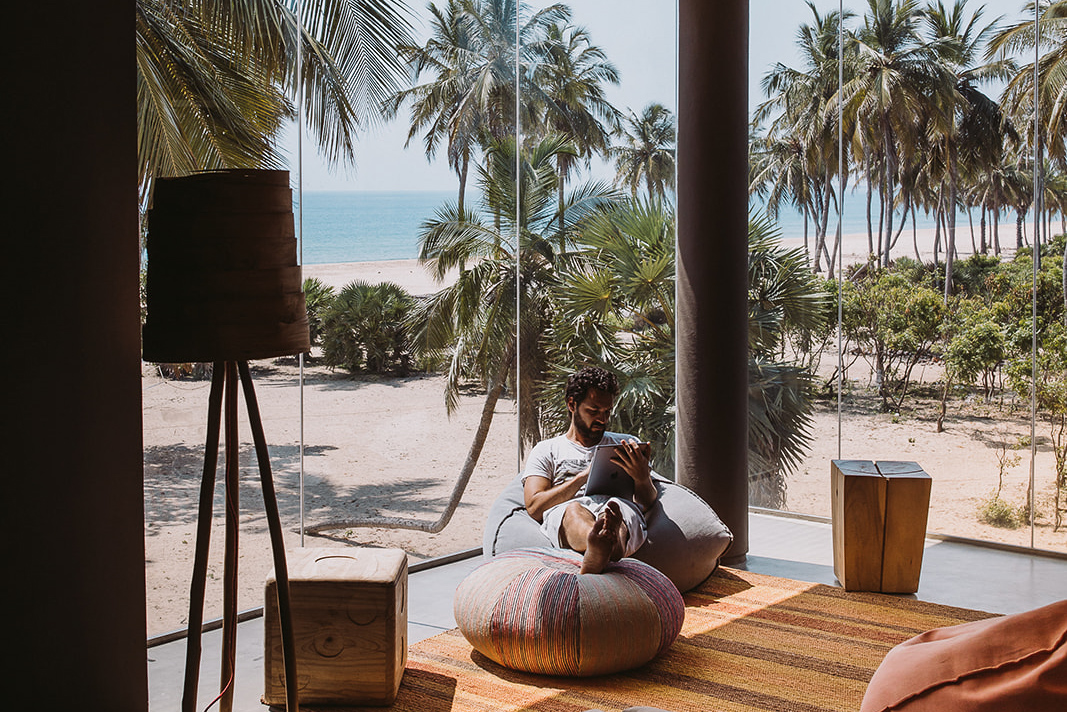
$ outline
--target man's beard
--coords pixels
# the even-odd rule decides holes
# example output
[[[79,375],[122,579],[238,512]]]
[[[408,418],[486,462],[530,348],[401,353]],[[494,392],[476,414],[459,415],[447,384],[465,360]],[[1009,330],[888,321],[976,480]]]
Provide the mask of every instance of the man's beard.
[[[591,441],[599,441],[603,436],[607,426],[594,429],[591,423],[584,421],[576,412],[574,415],[574,422],[575,428],[584,439]]]

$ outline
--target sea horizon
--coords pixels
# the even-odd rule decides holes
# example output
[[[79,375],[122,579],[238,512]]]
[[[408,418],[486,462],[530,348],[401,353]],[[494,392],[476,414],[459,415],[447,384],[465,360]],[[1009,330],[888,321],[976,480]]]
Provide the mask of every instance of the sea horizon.
[[[419,233],[422,225],[446,205],[456,203],[458,190],[405,191],[339,190],[303,191],[303,212],[297,214],[302,221],[301,263],[306,265],[389,261],[418,259]],[[866,196],[857,195],[852,201],[847,194],[841,232],[846,235],[867,233]],[[783,206],[775,220],[782,240],[802,240],[804,236],[803,217],[791,206]],[[935,228],[933,217],[917,215],[916,226],[919,230]],[[957,215],[957,231],[968,231],[970,225],[967,213]],[[1002,240],[1005,227],[1014,232],[1014,215],[1001,219]],[[479,199],[478,191],[467,188],[467,201],[473,206]],[[828,223],[828,234],[836,233],[837,215],[831,213]],[[762,211],[763,205],[755,198],[750,205],[750,211]],[[809,222],[808,231],[809,239],[814,239],[814,226]],[[910,216],[906,221],[905,232],[911,232]],[[977,232],[979,217],[975,214],[974,224]],[[871,210],[877,211],[877,200]]]

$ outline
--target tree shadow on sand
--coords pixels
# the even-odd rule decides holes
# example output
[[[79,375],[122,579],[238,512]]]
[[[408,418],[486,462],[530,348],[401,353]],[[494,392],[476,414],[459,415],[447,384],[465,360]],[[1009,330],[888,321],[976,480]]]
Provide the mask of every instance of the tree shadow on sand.
[[[305,472],[304,492],[305,518],[308,522],[372,519],[384,517],[431,521],[437,519],[444,507],[443,498],[432,491],[443,483],[437,478],[399,474],[387,482],[336,484]],[[197,521],[204,457],[203,448],[184,444],[145,447],[145,518],[148,525],[146,534],[151,537],[162,527],[178,524],[191,525]],[[280,515],[285,527],[298,531],[300,517],[299,447],[293,445],[269,446],[272,473]],[[243,444],[240,449],[240,505],[243,526],[266,527],[260,475],[252,444]],[[221,517],[224,503],[224,463],[220,452],[213,493],[213,512]],[[328,446],[304,446],[305,461],[338,448]],[[460,508],[472,506],[461,503]]]

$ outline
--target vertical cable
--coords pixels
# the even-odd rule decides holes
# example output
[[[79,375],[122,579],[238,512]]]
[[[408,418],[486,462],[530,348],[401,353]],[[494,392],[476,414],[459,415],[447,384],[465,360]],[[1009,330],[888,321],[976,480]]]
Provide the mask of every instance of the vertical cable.
[[[838,125],[837,129],[838,139],[838,184],[837,259],[837,327],[838,345],[837,384],[837,457],[842,460],[842,418],[843,396],[843,247],[844,173],[843,129],[843,72],[844,52],[843,29],[843,0],[839,0],[838,35]]]
[[[515,186],[516,193],[515,204],[515,370],[516,443],[517,472],[521,471],[522,463],[521,390],[521,341],[520,337],[521,307],[520,229],[521,203],[521,149],[522,145],[520,63],[520,32],[519,1],[515,0],[514,12],[515,16]]]
[[[1032,264],[1033,293],[1032,302],[1032,344],[1031,427],[1030,440],[1031,458],[1029,472],[1029,493],[1030,545],[1032,549],[1035,545],[1035,469],[1037,452],[1036,435],[1038,366],[1037,359],[1038,350],[1037,333],[1037,289],[1038,285],[1041,238],[1041,208],[1043,193],[1041,182],[1041,135],[1039,103],[1040,17],[1040,2],[1034,1],[1034,27],[1033,114],[1034,118],[1033,147],[1034,156],[1033,181],[1034,230]]]
[[[297,142],[297,195],[298,201],[297,212],[298,262],[303,267],[303,201],[302,197],[303,175],[303,119],[304,115],[302,69],[302,0],[298,0],[296,7],[296,69],[295,80],[296,84],[297,124],[298,131]],[[299,398],[299,437],[298,474],[300,547],[304,548],[305,524],[304,457],[304,421],[305,417],[304,404],[304,387],[305,383],[304,364],[304,353],[298,355],[299,363],[299,376],[298,380]]]

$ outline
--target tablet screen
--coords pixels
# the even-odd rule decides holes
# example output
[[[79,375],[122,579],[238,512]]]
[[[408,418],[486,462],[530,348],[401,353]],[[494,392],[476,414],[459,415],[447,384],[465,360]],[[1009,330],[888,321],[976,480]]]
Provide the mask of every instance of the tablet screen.
[[[620,444],[598,445],[595,450],[585,491],[586,495],[601,494],[608,495],[625,499],[632,499],[635,490],[633,479],[617,465],[611,461],[616,449]],[[647,450],[649,443],[641,443],[640,446]]]

